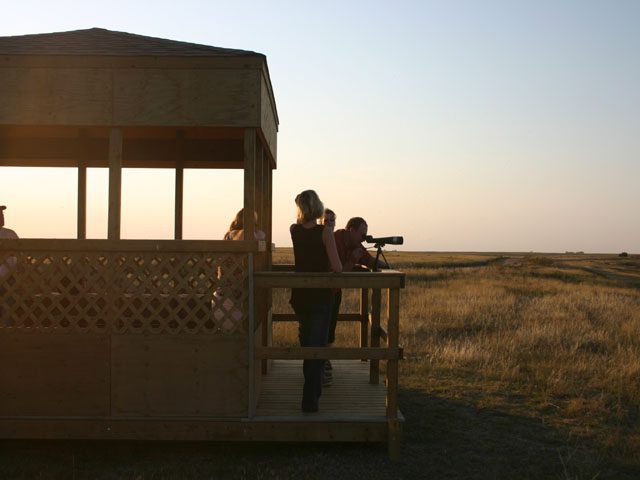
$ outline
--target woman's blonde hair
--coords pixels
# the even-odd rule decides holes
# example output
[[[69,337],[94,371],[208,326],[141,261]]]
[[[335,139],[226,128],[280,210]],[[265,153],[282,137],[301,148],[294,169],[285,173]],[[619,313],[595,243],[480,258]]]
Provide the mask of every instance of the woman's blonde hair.
[[[230,225],[228,232],[236,230],[240,230],[244,228],[243,222],[244,220],[244,208],[241,208],[236,215],[234,219]]]
[[[236,239],[236,236],[234,233],[240,231],[244,229],[244,208],[242,208],[236,215],[233,221],[232,221],[228,230],[225,234],[224,237],[225,240],[231,240]],[[257,212],[254,211],[254,220],[257,229],[258,227],[258,219]],[[237,238],[238,239],[242,238]]]
[[[296,196],[295,201],[297,208],[297,219],[298,223],[304,223],[318,219],[324,214],[324,205],[314,190],[305,190]]]

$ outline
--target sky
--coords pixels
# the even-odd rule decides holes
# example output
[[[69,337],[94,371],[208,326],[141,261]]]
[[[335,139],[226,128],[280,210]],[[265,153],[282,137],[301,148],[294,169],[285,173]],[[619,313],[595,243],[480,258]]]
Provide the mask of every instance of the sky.
[[[313,188],[338,215],[338,228],[354,215],[366,218],[373,236],[403,235],[406,243],[397,249],[418,251],[585,252],[640,252],[640,2],[619,0],[389,1],[368,0],[286,1],[128,1],[93,2],[24,0],[3,5],[1,36],[73,30],[96,27],[189,42],[255,51],[266,54],[279,116],[278,167],[274,174],[273,239],[277,246],[290,246],[288,227],[295,219],[294,197],[302,190]],[[73,238],[76,226],[76,171],[72,169],[24,169],[0,167],[0,203],[8,206],[5,223],[22,237]],[[237,171],[190,171],[185,172],[185,238],[220,239],[242,203],[242,173]],[[122,238],[171,238],[173,231],[173,171],[126,170],[123,175]],[[107,172],[103,169],[88,170],[88,237],[107,238]]]

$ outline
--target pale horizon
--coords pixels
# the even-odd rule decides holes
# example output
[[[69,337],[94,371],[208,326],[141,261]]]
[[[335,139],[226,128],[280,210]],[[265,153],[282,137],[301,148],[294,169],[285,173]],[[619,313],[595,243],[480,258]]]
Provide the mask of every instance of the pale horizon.
[[[67,1],[53,3],[25,1],[6,8],[1,36],[67,31],[96,27],[201,44],[257,51],[266,55],[279,115],[278,164],[273,183],[273,239],[278,247],[291,246],[288,227],[295,219],[294,196],[311,187],[338,216],[337,226],[342,228],[350,216],[363,216],[375,236],[403,235],[406,244],[388,250],[459,252],[531,252],[640,253],[639,191],[640,164],[640,74],[640,3],[632,2],[482,2],[328,2],[304,5],[294,1],[217,3],[186,0],[180,3],[115,1],[104,7]],[[24,238],[74,238],[76,234],[76,170],[0,167],[0,205],[7,205],[6,224]],[[220,239],[242,203],[242,171],[185,170],[184,238]],[[122,238],[173,238],[174,171],[125,169],[122,186]],[[107,169],[88,169],[88,238],[107,238]]]

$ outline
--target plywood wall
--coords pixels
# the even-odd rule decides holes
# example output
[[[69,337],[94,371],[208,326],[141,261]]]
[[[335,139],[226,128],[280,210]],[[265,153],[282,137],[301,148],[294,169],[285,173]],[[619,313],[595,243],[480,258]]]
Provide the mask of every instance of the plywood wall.
[[[0,352],[2,352],[0,366],[0,416],[109,416],[109,336],[97,335],[86,333],[56,333],[40,334],[36,333],[0,332]]]
[[[208,335],[172,335],[114,335],[112,341],[112,416],[131,416],[222,417],[247,417],[247,405],[248,359],[246,337],[242,335],[227,337]]]
[[[259,62],[242,65],[232,62],[225,69],[224,64],[215,64],[210,68],[185,68],[185,63],[177,65],[169,61],[166,69],[160,64],[153,68],[126,68],[127,64],[120,62],[116,68],[103,67],[81,68],[76,61],[68,69],[61,65],[39,66],[9,58],[0,68],[0,125],[116,126],[233,127],[252,127],[261,129],[268,145],[272,159],[276,158],[277,114],[266,70]]]

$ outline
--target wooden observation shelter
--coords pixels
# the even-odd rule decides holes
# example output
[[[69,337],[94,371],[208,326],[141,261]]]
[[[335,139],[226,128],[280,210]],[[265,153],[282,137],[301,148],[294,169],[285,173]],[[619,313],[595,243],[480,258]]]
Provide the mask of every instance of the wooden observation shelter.
[[[272,172],[276,167],[277,113],[265,55],[254,53],[95,29],[0,38],[0,166],[77,168],[77,239],[34,239],[0,240],[0,258],[15,257],[17,265],[0,283],[0,438],[43,438],[179,440],[388,441],[392,455],[397,455],[402,417],[397,408],[399,311],[399,292],[405,281],[401,272],[325,274],[297,274],[271,265]],[[272,289],[296,287],[352,287],[361,290],[360,312],[342,314],[340,319],[361,323],[359,348],[279,348],[272,346],[272,322],[292,320],[292,314],[272,312]],[[184,169],[209,169],[244,169],[244,212],[255,211],[267,240],[221,241],[182,240]],[[175,172],[175,240],[122,240],[120,234],[122,168],[173,168]],[[325,390],[319,414],[301,413],[302,358],[332,358],[341,383]],[[87,168],[109,168],[108,239],[86,240]],[[255,231],[254,215],[245,215],[245,230]],[[386,362],[386,384],[379,381],[379,361]],[[381,292],[386,291],[386,316],[381,314]],[[225,301],[216,301],[215,290],[224,292]]]

